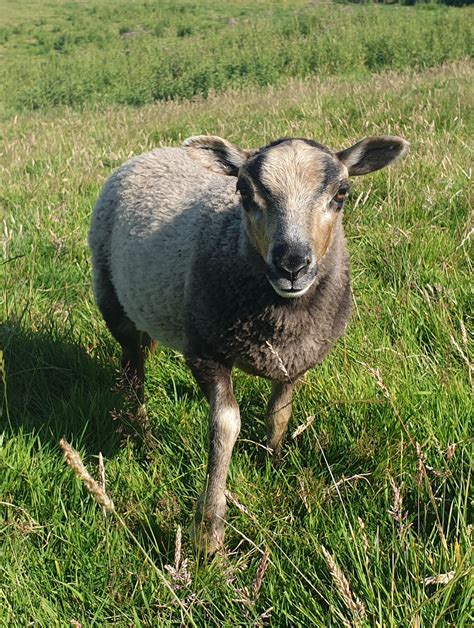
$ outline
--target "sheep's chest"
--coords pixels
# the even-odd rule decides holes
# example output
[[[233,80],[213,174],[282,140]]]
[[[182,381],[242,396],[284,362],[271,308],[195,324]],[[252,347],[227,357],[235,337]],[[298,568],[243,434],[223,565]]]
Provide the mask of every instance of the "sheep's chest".
[[[228,272],[229,280],[225,290],[220,290],[210,280],[205,292],[188,302],[188,338],[192,353],[234,365],[251,374],[279,381],[294,381],[325,358],[335,342],[344,332],[351,308],[351,292],[348,274],[344,276],[320,278],[315,290],[301,298],[292,300],[276,298],[272,288],[264,283],[259,283],[257,288],[248,281],[238,281]]]
[[[237,367],[251,374],[282,381],[294,381],[306,371],[321,362],[333,344],[332,327],[329,320],[321,321],[315,321],[309,316],[301,316],[296,319],[282,317],[272,321],[266,325],[262,325],[262,321],[246,321],[232,340],[231,353]]]

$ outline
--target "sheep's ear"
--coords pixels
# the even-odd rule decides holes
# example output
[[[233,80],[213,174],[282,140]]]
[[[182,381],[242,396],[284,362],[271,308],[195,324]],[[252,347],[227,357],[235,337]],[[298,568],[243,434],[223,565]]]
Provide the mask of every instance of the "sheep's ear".
[[[199,162],[211,171],[221,174],[232,176],[237,176],[240,167],[250,155],[251,151],[245,150],[235,146],[229,142],[217,136],[206,136],[202,135],[189,137],[183,142],[182,146],[190,157]]]
[[[405,155],[409,149],[409,143],[401,137],[393,136],[382,136],[365,138],[349,148],[338,152],[336,155],[339,159],[348,169],[349,175],[353,176],[364,175],[385,167],[397,159]]]

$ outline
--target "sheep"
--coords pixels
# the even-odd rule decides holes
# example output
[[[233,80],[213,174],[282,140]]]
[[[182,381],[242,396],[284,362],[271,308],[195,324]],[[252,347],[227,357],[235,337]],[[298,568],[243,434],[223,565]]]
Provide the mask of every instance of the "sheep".
[[[210,555],[223,544],[226,505],[225,486],[231,455],[242,424],[230,374],[234,367],[272,381],[272,390],[266,413],[268,449],[278,458],[289,420],[294,385],[307,370],[321,363],[345,330],[350,315],[352,298],[349,261],[342,221],[344,200],[349,190],[349,176],[364,175],[384,167],[408,152],[409,143],[397,136],[369,137],[338,153],[311,139],[281,138],[257,150],[242,149],[217,136],[191,136],[178,148],[159,148],[132,159],[114,172],[105,184],[93,212],[89,237],[93,270],[93,286],[96,302],[109,329],[122,348],[122,370],[134,384],[139,401],[143,402],[145,352],[158,341],[181,352],[210,405],[208,466],[205,485],[197,503],[192,532],[196,545]]]

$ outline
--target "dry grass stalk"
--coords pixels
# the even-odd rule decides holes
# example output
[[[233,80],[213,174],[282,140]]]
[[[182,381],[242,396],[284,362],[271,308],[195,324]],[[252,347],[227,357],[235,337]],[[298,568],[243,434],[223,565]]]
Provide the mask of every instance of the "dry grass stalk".
[[[144,556],[146,560],[154,570],[164,585],[170,592],[173,597],[173,603],[177,604],[190,621],[190,625],[196,625],[190,616],[188,610],[184,604],[177,596],[173,588],[162,571],[155,564],[148,553],[139,542],[115,508],[113,501],[90,475],[87,471],[79,455],[63,437],[59,443],[64,455],[65,462],[72,468],[76,475],[85,485],[88,491],[99,504],[108,512],[113,512],[119,523],[129,535]]]
[[[260,614],[260,615],[257,622],[257,626],[263,626],[265,621],[270,619],[273,611],[273,606],[271,606]]]
[[[465,352],[463,350],[452,335],[450,333],[449,337],[452,344],[459,354],[466,365],[468,370],[468,375],[471,385],[474,389],[474,380],[473,375],[474,367],[473,363],[469,359],[469,351],[468,347],[467,334],[463,321],[460,321],[461,331]]]
[[[449,445],[446,451],[446,457],[448,464],[454,456],[456,448],[456,443],[452,443],[454,444]]]
[[[292,438],[294,439],[296,438],[302,433],[314,422],[315,418],[315,416],[311,415],[312,416],[308,416],[305,422],[296,428],[292,434]]]
[[[465,243],[469,240],[474,233],[474,227],[472,227],[466,234],[460,243],[456,248],[456,250],[463,247]]]
[[[321,549],[330,573],[334,583],[344,603],[353,616],[355,625],[361,625],[361,619],[365,617],[365,607],[362,601],[354,597],[351,591],[348,580],[343,572],[339,567],[330,553],[322,544]]]
[[[254,521],[256,521],[256,519],[244,505],[240,503],[234,495],[227,490],[225,490],[224,493],[226,497],[235,507]]]
[[[139,445],[144,445],[148,451],[152,449],[156,440],[153,436],[144,404],[140,405],[135,404],[132,400],[128,399],[125,404],[124,408],[120,410],[113,409],[109,413],[113,421],[117,422],[117,433],[121,435],[124,441],[130,438]],[[119,392],[123,390],[120,383],[114,390]]]
[[[176,534],[175,545],[175,565],[176,569],[178,569],[181,563],[181,559],[182,537],[182,533],[181,526],[178,526]]]
[[[28,511],[21,507],[9,502],[4,501],[0,501],[0,506],[10,507],[11,508],[26,515],[29,520],[29,525],[31,529],[37,528],[41,528],[42,527],[28,512]]]
[[[99,466],[99,486],[105,491],[106,486],[105,477],[105,468],[102,454],[100,451],[98,456]]]
[[[406,525],[406,519],[408,515],[408,511],[403,512],[403,499],[401,493],[402,485],[398,488],[393,478],[389,476],[389,480],[392,488],[393,494],[393,499],[391,509],[387,511],[393,519],[397,522],[399,531],[401,533],[408,529],[412,524]]]
[[[273,449],[256,441],[254,441],[250,439],[243,438],[239,438],[239,443],[245,442],[253,445],[266,451],[271,455],[273,455]]]
[[[427,480],[427,474],[425,464],[425,456],[418,442],[415,442],[415,446],[417,457],[417,472],[416,479],[418,484],[421,485],[426,478]]]
[[[256,574],[250,590],[246,586],[235,590],[241,596],[235,600],[240,603],[245,607],[255,609],[255,603],[258,597],[269,562],[269,552],[266,548],[263,552],[262,557],[257,568]],[[262,626],[264,621],[270,617],[273,608],[272,606],[260,615],[255,625],[258,626]]]
[[[339,487],[343,485],[357,482],[358,480],[365,479],[370,485],[370,482],[366,479],[372,474],[368,473],[364,473],[360,474],[356,474],[352,476],[348,477],[342,476],[342,478],[336,482],[335,482],[325,490],[325,494],[329,494],[332,491],[338,491]]]
[[[281,358],[277,352],[269,341],[265,341],[265,343],[269,348],[272,354],[277,358],[279,370],[284,373],[285,377],[291,382],[291,379],[287,370]]]
[[[99,452],[98,460],[99,464],[98,463],[99,471],[99,485],[101,489],[105,492],[106,490],[105,469],[103,457],[101,452]],[[107,509],[103,508],[103,513],[105,520],[106,518],[106,510]]]
[[[80,456],[66,440],[62,438],[59,443],[64,455],[64,459],[67,465],[71,467],[77,476],[84,484],[87,490],[92,496],[96,502],[100,504],[106,512],[115,512],[115,507],[112,500],[88,472],[83,463]]]
[[[252,590],[254,598],[257,598],[261,588],[264,576],[268,567],[269,561],[269,553],[268,549],[265,549],[257,569],[256,575],[254,581],[252,585]]]
[[[361,517],[357,517],[358,522],[363,542],[364,556],[364,562],[367,568],[369,565],[369,543],[367,535],[365,531],[365,523]]]
[[[388,511],[396,522],[401,523],[403,519],[402,504],[403,500],[401,495],[400,488],[396,486],[395,482],[391,476],[389,479],[392,488],[393,494],[392,508]]]
[[[188,559],[182,560],[181,554],[182,542],[182,531],[180,526],[178,526],[175,542],[175,555],[174,566],[169,565],[165,565],[165,568],[171,576],[173,580],[175,590],[191,585],[191,575],[188,569]]]
[[[421,628],[421,623],[419,615],[415,615],[412,623],[411,628]]]
[[[423,582],[426,585],[447,584],[454,578],[455,572],[450,570],[449,572],[436,575],[438,576],[424,578]]]
[[[311,507],[308,498],[309,493],[306,487],[304,479],[300,476],[298,476],[297,479],[300,487],[300,491],[298,493],[302,500],[308,512],[311,512]]]
[[[468,344],[468,337],[466,328],[464,323],[462,319],[460,321],[461,336],[462,334],[463,343],[467,353],[469,353]]]

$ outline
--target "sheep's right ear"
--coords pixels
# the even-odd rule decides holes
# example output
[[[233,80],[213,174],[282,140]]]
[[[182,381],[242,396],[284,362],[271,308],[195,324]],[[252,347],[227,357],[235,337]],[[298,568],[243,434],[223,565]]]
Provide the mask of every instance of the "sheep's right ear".
[[[335,154],[339,159],[347,168],[350,176],[357,176],[364,175],[385,167],[397,159],[404,156],[408,152],[410,144],[402,138],[397,136],[379,136],[365,138],[349,148]]]
[[[183,142],[182,146],[190,157],[197,161],[210,170],[217,173],[232,176],[237,176],[239,168],[247,159],[252,152],[235,146],[229,142],[217,136],[203,136],[192,136],[188,138]]]

